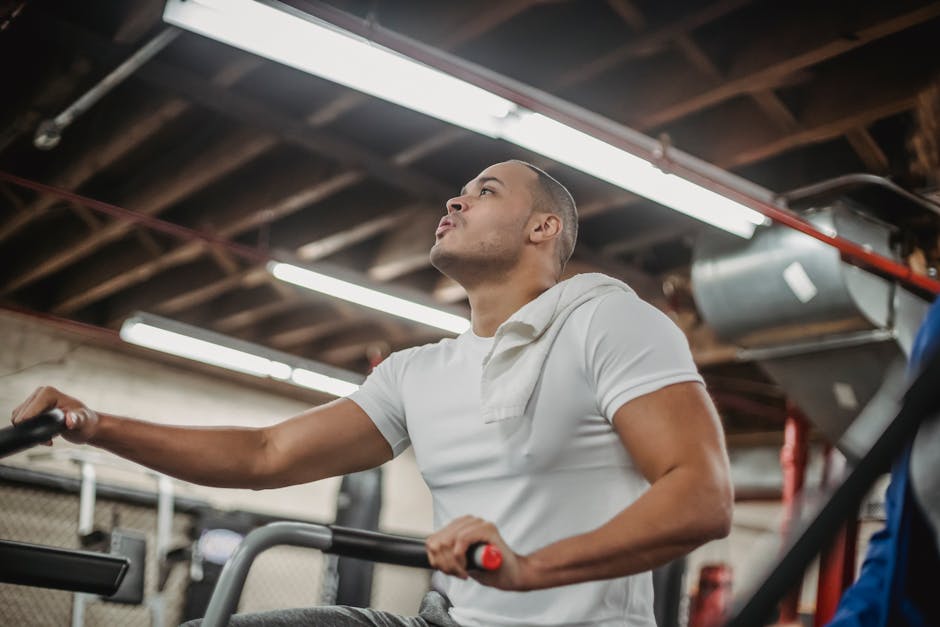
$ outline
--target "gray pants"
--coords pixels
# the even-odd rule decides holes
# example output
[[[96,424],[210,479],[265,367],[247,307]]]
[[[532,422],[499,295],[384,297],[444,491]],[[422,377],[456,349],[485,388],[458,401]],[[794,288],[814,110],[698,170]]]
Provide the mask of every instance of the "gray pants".
[[[376,610],[341,606],[328,606],[269,611],[260,613],[235,615],[229,623],[231,627],[387,627],[460,627],[449,617],[448,610],[450,605],[445,597],[433,590],[424,597],[417,617],[407,617]],[[198,627],[201,623],[201,619],[183,623],[182,627]]]

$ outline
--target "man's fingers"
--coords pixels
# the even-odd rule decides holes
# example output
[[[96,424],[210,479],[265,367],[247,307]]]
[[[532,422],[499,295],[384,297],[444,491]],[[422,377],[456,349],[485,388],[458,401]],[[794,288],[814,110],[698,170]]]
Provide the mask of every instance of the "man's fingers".
[[[36,389],[30,397],[21,405],[17,409],[13,421],[15,425],[23,420],[34,416],[55,407],[57,400],[57,395],[55,390],[47,386],[43,386]]]
[[[13,423],[16,424],[24,418],[24,413],[26,409],[41,390],[43,388],[37,388],[28,396],[24,402],[19,405],[13,410],[11,418]]]
[[[453,547],[458,536],[478,523],[479,519],[469,516],[463,516],[454,520],[444,528],[429,538],[426,545],[431,565],[442,572],[465,579],[468,577],[465,561],[465,555],[454,555]]]

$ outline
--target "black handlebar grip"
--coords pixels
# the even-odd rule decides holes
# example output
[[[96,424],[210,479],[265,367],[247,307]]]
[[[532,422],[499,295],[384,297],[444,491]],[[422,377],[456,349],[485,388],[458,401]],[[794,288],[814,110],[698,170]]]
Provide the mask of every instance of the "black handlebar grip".
[[[25,420],[16,425],[0,430],[0,457],[4,457],[44,442],[59,434],[66,429],[64,412],[59,409],[52,409],[36,416]]]

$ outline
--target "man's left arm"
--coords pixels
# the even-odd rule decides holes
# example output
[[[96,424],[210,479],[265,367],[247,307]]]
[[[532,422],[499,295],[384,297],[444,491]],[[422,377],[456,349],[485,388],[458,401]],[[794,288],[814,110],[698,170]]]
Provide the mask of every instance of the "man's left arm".
[[[434,567],[458,577],[472,576],[483,584],[510,590],[538,589],[624,576],[652,569],[687,553],[703,543],[729,534],[733,501],[727,457],[719,418],[704,388],[699,382],[676,383],[629,401],[616,411],[612,421],[621,441],[651,486],[643,495],[602,526],[590,532],[563,539],[527,555],[517,555],[505,544],[494,525],[474,517],[461,517],[428,539],[428,552]],[[463,555],[471,544],[488,541],[504,551],[504,563],[497,573],[467,572]]]

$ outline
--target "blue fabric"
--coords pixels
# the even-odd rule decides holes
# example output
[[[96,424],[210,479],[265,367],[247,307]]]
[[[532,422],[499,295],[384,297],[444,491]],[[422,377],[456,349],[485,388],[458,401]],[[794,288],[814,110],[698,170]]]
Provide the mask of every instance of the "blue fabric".
[[[885,494],[886,523],[884,528],[873,535],[857,581],[844,594],[829,627],[868,627],[899,626],[924,627],[940,625],[940,589],[936,589],[936,575],[940,570],[940,556],[928,524],[916,503],[911,489],[909,467],[911,448],[909,444],[892,468],[891,481]],[[914,375],[926,359],[940,348],[940,298],[929,310],[913,344],[909,370]]]

